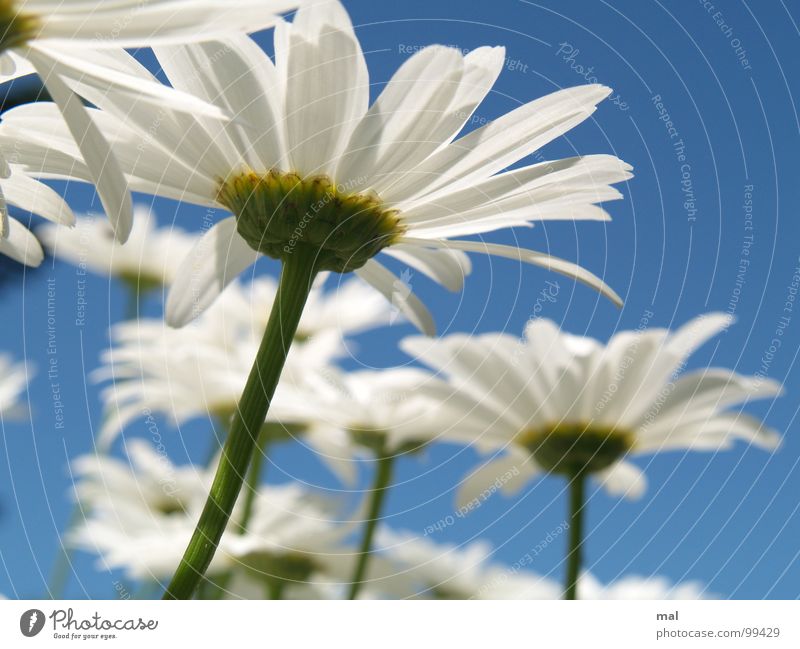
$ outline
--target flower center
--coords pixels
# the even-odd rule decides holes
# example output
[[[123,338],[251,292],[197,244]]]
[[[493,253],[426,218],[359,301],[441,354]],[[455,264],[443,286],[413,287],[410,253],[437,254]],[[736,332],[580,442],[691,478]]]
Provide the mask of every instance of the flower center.
[[[586,423],[562,423],[550,427],[526,430],[519,434],[515,441],[529,451],[540,466],[551,472],[572,476],[600,471],[615,463],[633,447],[633,436],[630,432]]]
[[[19,11],[15,5],[15,0],[0,0],[0,53],[12,48],[20,46],[35,36],[39,28],[39,21],[36,16]]]
[[[375,194],[349,193],[336,186],[327,176],[317,176],[305,179],[294,173],[282,173],[274,170],[264,174],[249,172],[236,175],[221,183],[218,201],[236,215],[238,232],[252,248],[270,257],[283,260],[298,247],[309,246],[318,251],[317,263],[320,270],[347,272],[360,268],[385,247],[395,242],[405,232],[397,211],[385,207]]]

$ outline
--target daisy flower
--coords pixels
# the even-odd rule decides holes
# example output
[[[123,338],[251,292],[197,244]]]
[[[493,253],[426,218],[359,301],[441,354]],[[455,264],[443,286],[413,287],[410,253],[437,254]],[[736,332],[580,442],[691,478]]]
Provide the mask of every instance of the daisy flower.
[[[756,399],[773,398],[782,392],[780,384],[762,377],[744,376],[722,367],[682,372],[692,353],[733,321],[725,314],[714,313],[694,319],[675,332],[656,328],[619,332],[605,345],[593,339],[564,333],[550,320],[537,319],[527,326],[523,341],[506,334],[452,335],[436,340],[418,337],[402,341],[402,348],[446,378],[448,384],[430,382],[422,388],[439,401],[437,409],[442,418],[441,438],[467,443],[493,453],[493,457],[465,480],[458,494],[462,505],[500,490],[514,494],[534,477],[550,473],[563,476],[570,481],[572,560],[567,594],[573,596],[580,556],[576,546],[581,540],[586,478],[597,478],[611,494],[639,498],[645,490],[645,477],[629,457],[671,450],[716,451],[731,447],[736,439],[769,450],[778,447],[780,436],[757,419],[732,407]]]
[[[431,379],[430,374],[414,368],[396,368],[387,370],[344,373],[331,368],[306,378],[310,404],[314,404],[312,419],[322,417],[307,432],[306,439],[328,463],[341,467],[339,473],[352,483],[355,479],[353,459],[366,453],[375,464],[374,478],[367,495],[365,527],[361,541],[359,555],[350,583],[349,598],[356,599],[366,582],[365,578],[370,564],[374,537],[392,482],[396,461],[401,455],[419,451],[437,428],[433,401],[420,394],[420,387]]]
[[[224,33],[255,31],[273,25],[279,13],[294,8],[297,3],[284,0],[231,0],[221,3],[211,0],[89,0],[80,2],[60,0],[0,0],[0,84],[34,73],[39,74],[66,121],[65,125],[77,142],[105,210],[120,241],[126,241],[131,226],[132,206],[123,175],[113,149],[99,131],[78,97],[81,86],[104,89],[111,87],[131,100],[169,103],[173,108],[222,117],[221,113],[208,104],[182,93],[165,93],[159,84],[139,78],[119,66],[113,53],[121,47],[139,48],[154,44],[205,40]]]
[[[53,189],[31,177],[15,165],[8,165],[0,155],[0,253],[28,266],[39,266],[45,257],[39,240],[20,222],[9,215],[9,206],[17,207],[25,212],[38,215],[56,223],[70,226],[75,223],[75,217],[68,205]]]
[[[116,91],[88,92],[87,98],[103,110],[91,111],[100,129],[110,139],[131,188],[233,212],[205,234],[170,294],[166,315],[171,325],[183,325],[211,302],[227,283],[262,255],[283,259],[298,248],[313,247],[320,270],[354,271],[391,298],[422,331],[433,332],[431,315],[413,294],[395,291],[396,277],[374,256],[382,251],[451,289],[460,289],[467,262],[455,249],[509,257],[559,271],[593,286],[618,302],[618,297],[602,281],[578,266],[540,252],[457,238],[545,220],[609,219],[598,203],[622,197],[611,185],[630,178],[630,167],[611,155],[598,155],[550,161],[503,171],[591,116],[610,89],[595,84],[563,90],[527,104],[463,137],[456,138],[503,68],[504,48],[484,46],[466,55],[453,48],[431,46],[413,56],[396,73],[370,108],[367,65],[344,7],[333,1],[300,8],[292,24],[278,23],[275,35],[275,63],[247,37],[230,37],[203,44],[154,47],[157,57],[173,86],[237,117],[236,123],[193,118],[166,108],[153,133],[155,109],[126,102]],[[39,135],[40,149],[29,153],[28,163],[59,173],[48,158],[48,143],[69,159],[73,177],[91,180],[78,151],[68,145],[52,107],[36,105],[9,111],[4,129],[10,138]],[[130,58],[126,67],[148,81],[152,75]]]
[[[714,313],[694,319],[676,331],[654,328],[616,333],[605,346],[595,339],[563,333],[554,322],[539,318],[528,325],[523,340],[506,334],[450,335],[436,340],[412,336],[400,342],[403,349],[447,379],[448,386],[430,381],[426,386],[446,418],[458,413],[440,439],[457,440],[497,453],[492,460],[473,473],[463,484],[458,498],[462,504],[473,500],[512,468],[518,469],[503,485],[503,491],[514,494],[533,478],[551,472],[570,475],[584,470],[598,479],[612,495],[640,498],[646,489],[645,475],[629,460],[631,456],[678,449],[714,451],[731,447],[737,439],[769,450],[777,447],[780,436],[753,417],[729,408],[754,399],[773,398],[782,392],[779,384],[769,379],[745,376],[717,367],[680,374],[692,353],[731,324],[730,316]]]
[[[73,547],[99,556],[103,569],[121,569],[128,578],[136,580],[161,580],[169,576],[180,559],[204,502],[214,472],[194,465],[174,465],[163,446],[155,447],[142,440],[131,440],[126,445],[126,461],[105,455],[86,455],[74,460],[75,494],[84,514],[83,521],[68,535],[68,543]],[[208,574],[213,584],[229,597],[265,598],[336,597],[352,571],[355,552],[343,541],[352,530],[352,524],[342,516],[335,502],[315,495],[295,484],[280,486],[261,486],[256,494],[247,530],[243,532],[233,524],[225,533]],[[370,577],[376,579],[388,576],[394,570],[389,561],[377,563]],[[244,503],[240,502],[234,512],[234,521],[243,515]]]
[[[163,91],[187,94],[238,119],[234,121],[176,111],[169,101],[159,110],[147,103],[133,104],[116,88],[81,87],[80,94],[98,108],[90,111],[99,132],[111,142],[130,189],[231,211],[232,215],[205,232],[171,288],[165,313],[169,324],[182,326],[207,307],[230,281],[264,255],[282,261],[281,283],[267,329],[238,407],[214,487],[219,497],[208,503],[167,597],[188,597],[197,585],[221,535],[255,449],[253,430],[262,426],[313,281],[319,271],[354,272],[387,296],[423,332],[434,333],[433,320],[421,301],[374,257],[381,252],[458,291],[469,268],[465,252],[490,253],[553,269],[587,283],[619,303],[619,298],[603,281],[575,264],[536,251],[457,238],[545,220],[609,219],[599,203],[622,197],[611,185],[630,178],[630,167],[613,156],[601,155],[546,162],[503,171],[588,118],[610,90],[597,84],[564,90],[529,103],[460,138],[459,133],[504,67],[503,48],[480,48],[466,55],[454,48],[432,46],[410,58],[392,78],[370,108],[367,64],[346,11],[338,1],[330,0],[300,7],[291,24],[280,22],[275,27],[275,63],[248,36],[230,36],[198,44],[154,47],[155,55],[172,85]],[[39,104],[10,110],[0,130],[0,151],[24,139],[26,163],[41,173],[93,182],[92,175],[52,106]],[[124,51],[108,55],[118,70],[140,77],[146,86],[155,78]]]
[[[378,537],[378,547],[382,556],[397,566],[397,576],[404,577],[398,588],[393,590],[390,578],[375,586],[385,588],[395,598],[513,600],[526,599],[543,600],[558,599],[562,592],[559,584],[550,578],[539,575],[518,565],[504,565],[493,559],[494,549],[490,543],[480,540],[461,545],[436,543],[431,539],[417,536],[412,533],[381,528]],[[579,599],[633,600],[638,599],[679,600],[706,599],[705,587],[696,582],[689,582],[673,585],[664,577],[625,576],[605,586],[590,573],[583,573],[578,584]],[[406,591],[409,579],[417,590]]]
[[[102,393],[106,414],[99,438],[101,447],[107,447],[126,426],[146,413],[156,413],[166,416],[176,427],[194,418],[215,415],[224,429],[235,411],[267,323],[266,319],[277,294],[277,282],[271,277],[258,277],[248,284],[237,282],[207,311],[189,327],[177,330],[165,326],[162,320],[145,318],[116,324],[111,331],[112,347],[102,354],[102,366],[93,374],[94,378],[107,384]],[[269,413],[268,421],[279,429],[298,433],[313,425],[330,432],[334,427],[331,421],[334,405],[321,399],[310,400],[305,383],[318,372],[334,372],[327,367],[347,352],[346,339],[369,329],[389,323],[390,308],[381,295],[355,277],[330,290],[324,288],[324,277],[320,277],[310,294],[308,306],[300,323],[279,390]],[[340,447],[322,442],[325,436],[321,432],[314,435],[312,445],[319,440],[324,459],[330,449],[340,449],[330,457],[335,471],[349,469],[342,459]]]
[[[139,205],[134,208],[135,218],[129,238],[125,245],[120,244],[114,237],[112,229],[104,218],[89,216],[78,219],[74,229],[66,229],[50,224],[43,225],[36,232],[40,240],[53,255],[84,270],[89,270],[98,274],[121,279],[137,293],[153,290],[172,283],[181,260],[194,246],[198,237],[173,226],[158,227],[156,217],[148,207]]]
[[[157,448],[142,440],[131,440],[126,445],[127,461],[104,455],[86,455],[74,460],[75,493],[85,520],[70,533],[69,542],[74,547],[100,555],[103,567],[122,570],[132,579],[162,579],[169,576],[180,559],[204,503],[214,471],[193,465],[174,465],[162,445]],[[266,570],[266,556],[273,556],[273,571],[287,571],[296,566],[290,559],[297,553],[322,553],[333,548],[347,530],[340,531],[331,504],[292,484],[284,487],[264,487],[259,490],[251,522],[252,533],[242,535],[232,528],[226,535],[209,574],[216,576],[232,570],[253,571],[258,560]],[[241,503],[235,513],[241,512]]]

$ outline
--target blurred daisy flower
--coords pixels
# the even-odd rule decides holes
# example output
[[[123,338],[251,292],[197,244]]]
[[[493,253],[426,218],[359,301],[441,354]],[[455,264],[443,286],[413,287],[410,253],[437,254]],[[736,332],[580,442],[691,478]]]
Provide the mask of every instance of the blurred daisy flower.
[[[102,395],[107,415],[99,438],[101,446],[106,446],[132,421],[153,413],[165,415],[176,425],[197,417],[214,415],[224,426],[235,411],[267,323],[267,316],[277,293],[277,282],[269,277],[258,277],[248,284],[236,283],[190,327],[179,330],[169,328],[160,319],[142,319],[120,323],[111,328],[112,346],[102,356],[102,367],[93,374],[95,378],[106,383]],[[346,339],[363,331],[388,324],[390,307],[377,292],[356,277],[328,290],[324,289],[325,277],[321,275],[312,291],[292,347],[285,372],[267,420],[286,433],[319,422],[329,421],[332,415],[317,412],[314,403],[328,410],[333,407],[320,399],[310,400],[304,387],[311,374],[321,370],[348,353]]]
[[[513,600],[518,599],[559,599],[563,589],[556,581],[515,565],[504,565],[493,558],[494,551],[492,545],[485,541],[475,541],[460,546],[447,543],[436,543],[431,539],[383,527],[378,534],[378,547],[382,555],[397,567],[397,575],[403,577],[400,588],[393,591],[389,588],[391,596],[400,598]],[[625,576],[605,586],[591,574],[583,573],[578,584],[579,599],[652,599],[656,600],[709,598],[705,588],[696,581],[673,585],[664,577]],[[378,581],[377,586],[391,584],[391,578]],[[410,593],[405,590],[409,581],[417,588]]]
[[[596,477],[611,494],[637,499],[645,492],[645,475],[628,459],[633,456],[671,450],[714,451],[731,447],[736,440],[770,450],[779,446],[780,434],[733,406],[780,395],[782,386],[767,378],[742,375],[721,367],[682,372],[692,353],[731,324],[729,315],[713,313],[692,320],[676,331],[654,328],[616,333],[606,345],[593,339],[563,332],[550,320],[538,319],[528,324],[523,341],[507,334],[451,335],[439,339],[409,338],[400,343],[405,351],[435,370],[447,383],[428,382],[423,388],[439,401],[437,409],[443,417],[440,439],[460,441],[492,453],[492,458],[463,481],[458,500],[464,505],[492,489],[500,478],[502,492],[516,493],[532,478],[551,472],[572,478],[577,475]]]
[[[134,208],[135,218],[128,241],[123,245],[116,240],[108,223],[104,218],[89,216],[78,219],[75,229],[65,229],[48,223],[37,230],[37,235],[48,250],[58,258],[81,268],[90,270],[98,274],[122,279],[136,294],[158,289],[173,282],[181,259],[186,256],[196,243],[197,237],[173,226],[158,226],[156,217],[148,207],[139,205]]]

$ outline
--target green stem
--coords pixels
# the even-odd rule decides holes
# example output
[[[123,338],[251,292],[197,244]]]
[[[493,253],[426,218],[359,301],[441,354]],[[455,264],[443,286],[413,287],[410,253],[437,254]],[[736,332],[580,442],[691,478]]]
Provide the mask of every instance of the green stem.
[[[283,594],[286,583],[283,579],[274,578],[267,581],[266,589],[267,599],[274,600],[280,600],[283,598]]]
[[[359,551],[359,555],[351,581],[348,595],[348,599],[356,599],[363,584],[372,547],[374,535],[385,501],[390,485],[396,456],[392,454],[384,454],[379,457],[373,485],[371,490],[368,516],[364,533]]]
[[[584,515],[585,505],[585,490],[586,478],[584,473],[580,472],[571,477],[569,487],[570,508],[569,513],[569,544],[567,558],[567,569],[564,596],[566,600],[577,600],[577,589],[582,563]]]
[[[245,487],[244,501],[242,513],[239,523],[239,533],[244,534],[247,530],[248,523],[252,515],[255,499],[259,485],[262,479],[262,468],[269,442],[269,433],[264,426],[259,435],[254,457],[250,466]]]
[[[190,599],[213,558],[216,548],[229,520],[255,449],[258,435],[264,422],[316,273],[315,266],[316,250],[298,245],[284,260],[279,287],[264,335],[233,420],[207,500],[193,535],[182,559],[164,595],[164,599]]]

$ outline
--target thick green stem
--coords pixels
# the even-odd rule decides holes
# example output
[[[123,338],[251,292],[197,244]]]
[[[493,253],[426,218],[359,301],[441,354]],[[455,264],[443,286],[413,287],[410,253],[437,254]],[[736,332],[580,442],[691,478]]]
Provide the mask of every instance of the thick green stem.
[[[285,588],[286,582],[280,579],[270,579],[267,583],[266,590],[267,599],[274,600],[281,600],[283,597],[283,593]]]
[[[566,600],[577,600],[577,589],[582,563],[584,514],[585,504],[585,490],[586,478],[584,473],[580,472],[571,477],[569,485],[570,498],[569,511],[569,544],[567,558],[567,567],[564,596]]]
[[[351,581],[348,595],[348,599],[356,599],[364,581],[369,560],[375,531],[381,515],[392,477],[395,455],[391,454],[384,454],[378,458],[376,471],[373,486],[371,490],[368,515],[357,561]]]
[[[182,560],[164,595],[164,599],[190,599],[211,562],[239,494],[256,446],[257,438],[265,419],[316,273],[315,264],[316,250],[299,245],[284,260],[279,287],[264,335],[233,420],[206,504]]]

